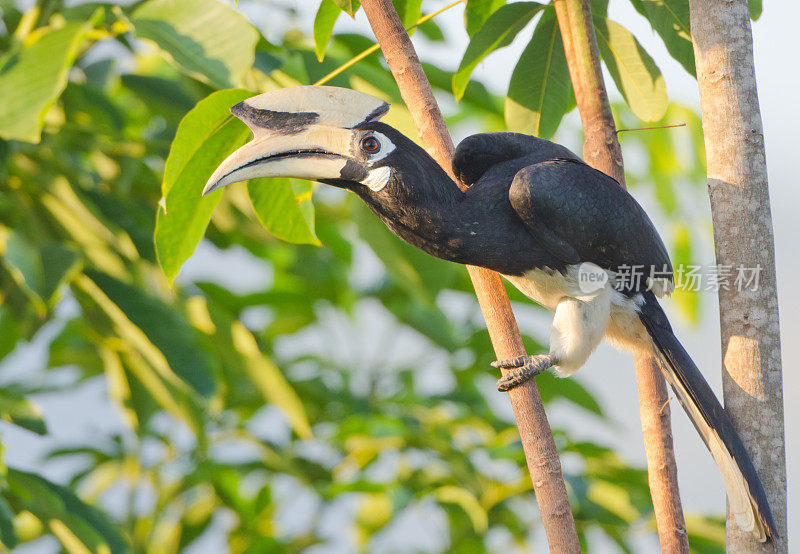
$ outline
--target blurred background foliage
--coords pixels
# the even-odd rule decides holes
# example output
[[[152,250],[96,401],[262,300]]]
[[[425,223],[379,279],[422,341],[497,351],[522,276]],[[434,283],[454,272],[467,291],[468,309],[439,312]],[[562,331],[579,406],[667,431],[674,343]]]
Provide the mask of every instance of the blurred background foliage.
[[[249,137],[247,129],[226,110],[252,93],[318,81],[374,45],[368,27],[357,33],[335,33],[335,23],[360,9],[356,0],[321,0],[310,36],[300,32],[294,3],[151,0],[123,3],[0,0],[2,27],[0,31],[0,358],[0,418],[55,442],[37,468],[2,467],[0,474],[0,542],[9,549],[122,552],[212,551],[208,544],[225,544],[231,552],[308,552],[343,546],[366,551],[528,551],[541,529],[517,431],[493,385],[492,350],[464,268],[433,259],[395,239],[354,197],[291,179],[254,182],[200,199],[199,191],[218,162]],[[575,104],[551,4],[472,0],[411,28],[425,43],[447,43],[437,20],[462,17],[471,41],[454,73],[421,55],[454,135],[510,129],[550,138]],[[691,219],[705,176],[700,120],[690,109],[669,103],[658,66],[624,27],[606,18],[606,2],[595,0],[593,8],[602,57],[626,104],[614,106],[620,128],[686,122],[687,128],[621,134],[633,192],[653,195],[661,206],[675,263],[689,262],[697,239],[687,229],[709,224]],[[632,552],[637,537],[654,533],[645,469],[630,466],[605,445],[576,440],[554,428],[581,540],[586,550],[611,546]],[[36,401],[47,394],[68,400],[82,385],[100,380],[120,419],[119,431],[68,444],[51,435]],[[385,120],[415,138],[409,115],[379,54],[368,54],[326,81],[386,98],[394,105]],[[686,0],[631,0],[687,71],[694,72]],[[496,96],[469,76],[487,55],[509,44],[529,24],[536,28],[510,79],[507,96]],[[568,402],[585,415],[611,424],[591,392],[574,379],[537,378],[545,403]],[[722,551],[725,530],[719,517],[689,517],[692,547],[698,551]],[[50,351],[41,371],[21,374],[13,368],[13,352],[38,339]],[[446,4],[416,0],[395,1],[407,27]],[[243,14],[265,8],[276,16],[269,40]],[[558,137],[580,151],[579,129],[562,125]],[[677,295],[688,318],[697,314],[697,295]],[[47,469],[62,463],[72,469],[68,479],[46,479]],[[178,272],[199,245],[192,271]],[[529,353],[544,348],[534,337],[526,336]]]

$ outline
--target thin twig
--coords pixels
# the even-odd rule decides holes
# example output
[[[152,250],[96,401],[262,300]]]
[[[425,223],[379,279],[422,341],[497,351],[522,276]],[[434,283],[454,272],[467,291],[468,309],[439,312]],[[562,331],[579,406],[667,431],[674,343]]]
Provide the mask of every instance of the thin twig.
[[[569,71],[581,117],[585,137],[584,158],[589,164],[613,177],[624,186],[624,169],[620,146],[603,79],[589,0],[555,0],[555,7],[567,59]],[[666,383],[653,356],[641,356],[635,360],[641,420],[648,468],[648,477],[662,552],[690,553],[677,483],[677,472],[672,440]]]
[[[619,129],[615,132],[618,134],[623,132],[634,131],[652,130],[661,129],[681,127],[685,127],[687,123],[682,123],[678,124],[654,126],[634,128]]]
[[[380,49],[380,45],[376,43],[343,64],[314,83],[315,86],[323,85],[357,63]],[[412,25],[406,29],[407,32],[412,30],[436,16],[459,4],[466,2],[466,0],[457,0],[431,13],[421,17]]]

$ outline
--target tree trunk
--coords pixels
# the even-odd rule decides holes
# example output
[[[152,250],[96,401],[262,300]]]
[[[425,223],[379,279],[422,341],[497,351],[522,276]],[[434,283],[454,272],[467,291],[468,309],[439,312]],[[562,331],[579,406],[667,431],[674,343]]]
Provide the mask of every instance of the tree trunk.
[[[588,0],[555,0],[555,7],[570,74],[585,136],[584,158],[587,163],[613,177],[624,186],[625,182],[623,159],[608,98],[603,79],[596,39]],[[642,429],[647,461],[649,483],[661,548],[663,552],[689,553],[689,546],[679,493],[671,429],[668,390],[657,361],[652,357],[638,357],[635,361]]]
[[[739,529],[729,513],[727,529],[728,552],[787,552],[787,543],[785,447],[779,324],[773,236],[762,125],[757,94],[747,0],[690,0],[690,12],[707,161],[708,181],[714,232],[717,271],[732,270],[731,282],[719,290],[723,368],[723,389],[726,408],[752,459],[764,486],[780,536],[773,544],[761,544]],[[757,283],[746,284],[736,278],[758,277]]]
[[[529,470],[551,552],[579,552],[580,548],[564,482],[559,458],[535,380],[529,380],[523,385],[508,392],[518,426]],[[362,0],[362,5],[406,104],[410,111],[421,140],[426,149],[457,183],[462,186],[452,173],[453,144],[431,89],[412,44],[390,0]],[[525,354],[523,343],[506,294],[499,275],[486,269],[467,266],[468,271],[473,283],[498,360]]]

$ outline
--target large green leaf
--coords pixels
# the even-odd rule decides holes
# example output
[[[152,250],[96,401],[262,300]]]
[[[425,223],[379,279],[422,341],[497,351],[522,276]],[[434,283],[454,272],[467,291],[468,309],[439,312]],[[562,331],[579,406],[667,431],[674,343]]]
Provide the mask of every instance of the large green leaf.
[[[341,13],[341,9],[331,0],[322,0],[317,11],[314,21],[313,34],[316,55],[318,60],[322,61],[336,21]]]
[[[503,6],[492,14],[472,37],[461,61],[458,69],[454,75],[452,84],[455,97],[458,101],[463,95],[471,74],[477,65],[489,54],[499,48],[509,45],[517,35],[539,11],[546,7],[536,2],[518,2]]]
[[[164,210],[159,210],[155,233],[155,239],[159,263],[169,280],[174,279],[182,265],[191,255],[204,234],[212,211],[219,201],[221,192],[217,191],[205,197],[200,196],[208,178],[227,155],[245,142],[250,132],[241,122],[230,115],[229,108],[252,94],[247,91],[235,89],[213,93],[198,103],[181,121],[166,162],[162,187],[164,198]]]
[[[696,75],[694,55],[690,27],[689,0],[632,0],[634,7],[647,18],[653,28],[662,39],[670,55],[677,61],[692,75]]]
[[[201,78],[217,88],[228,88],[234,86],[241,86],[244,74],[254,63],[255,48],[259,35],[255,28],[240,14],[229,5],[217,0],[148,0],[132,13],[131,18],[137,37],[152,40],[173,59],[178,66],[191,75]]]
[[[279,238],[288,242],[304,244],[321,244],[314,231],[314,210],[311,202],[312,182],[293,179],[281,178],[250,180],[247,185],[247,191],[258,219],[270,233]]]
[[[626,102],[637,116],[644,121],[657,121],[663,117],[668,106],[668,100],[663,76],[655,63],[631,33],[620,24],[604,18],[594,18],[594,22],[599,50],[608,69],[616,85]]]
[[[68,72],[91,25],[87,23],[69,23],[58,29],[43,29],[34,34],[27,43],[14,53],[3,60],[0,74],[0,137],[9,140],[16,140],[39,143],[45,115],[66,86]]]
[[[202,349],[199,341],[189,323],[176,311],[157,298],[148,294],[141,289],[125,283],[98,271],[86,271],[87,275],[124,314],[130,322],[141,330],[153,345],[162,352],[171,370],[203,395],[208,396],[214,391],[214,384],[210,357],[208,353]]]
[[[506,3],[506,0],[467,0],[467,2],[464,14],[465,28],[470,37],[478,30],[489,17],[489,16]]]
[[[132,550],[106,515],[97,509],[86,504],[67,488],[49,481],[35,474],[9,468],[6,481],[7,489],[2,494],[18,512],[28,511],[45,525],[61,543],[67,552],[95,552],[126,553]]]
[[[555,133],[563,116],[574,107],[574,96],[560,34],[553,7],[548,7],[535,29],[531,40],[521,55],[512,75],[505,103],[505,120],[509,130],[529,134],[548,139]]]
[[[0,391],[0,416],[3,420],[8,421],[33,432],[42,435],[46,434],[47,430],[39,407],[24,397],[7,388],[2,388]]]

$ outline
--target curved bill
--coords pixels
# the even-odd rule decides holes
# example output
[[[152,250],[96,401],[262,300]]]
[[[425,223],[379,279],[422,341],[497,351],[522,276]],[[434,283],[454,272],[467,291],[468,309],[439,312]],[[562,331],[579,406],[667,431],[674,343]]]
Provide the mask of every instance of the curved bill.
[[[203,196],[228,184],[249,179],[265,177],[290,177],[313,180],[332,179],[359,180],[366,177],[366,169],[352,158],[351,151],[352,130],[325,126],[313,126],[301,132],[291,135],[270,134],[258,137],[241,147],[224,160],[209,179],[203,190]]]
[[[248,125],[254,134],[254,139],[240,148],[223,161],[208,181],[203,191],[204,196],[230,183],[260,177],[291,177],[315,180],[330,179],[360,180],[366,177],[366,168],[353,158],[353,127],[366,122],[378,120],[390,108],[386,102],[363,93],[338,87],[302,86],[276,90],[247,99],[231,108],[231,112]]]

